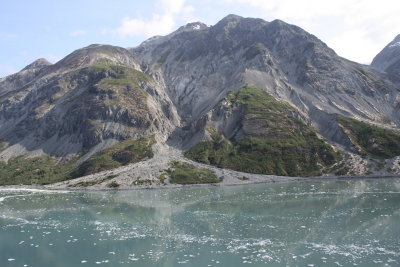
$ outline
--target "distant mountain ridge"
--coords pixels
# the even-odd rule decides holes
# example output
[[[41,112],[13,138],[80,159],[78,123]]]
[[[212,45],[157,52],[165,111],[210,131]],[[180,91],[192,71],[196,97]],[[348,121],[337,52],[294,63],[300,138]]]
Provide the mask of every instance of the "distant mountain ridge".
[[[400,55],[400,35],[376,56],[370,67],[343,59],[318,38],[298,27],[279,20],[272,21],[229,15],[212,27],[199,22],[187,24],[169,35],[150,38],[136,47],[127,49],[108,45],[92,45],[75,51],[53,65],[44,59],[39,59],[17,73],[0,79],[0,158],[7,161],[16,158],[51,156],[62,162],[76,160],[75,167],[124,140],[153,136],[157,145],[170,146],[190,152],[195,148],[207,164],[232,167],[224,163],[226,151],[254,159],[257,154],[279,153],[282,161],[273,163],[269,157],[255,163],[271,167],[261,168],[263,173],[278,172],[282,175],[311,175],[299,166],[301,157],[306,157],[315,174],[332,173],[335,165],[344,173],[365,173],[371,170],[375,158],[385,155],[386,165],[396,172],[399,153],[388,150],[387,146],[396,148],[398,131],[400,126],[400,104],[398,70]],[[345,168],[354,157],[362,161],[365,168]],[[361,141],[364,131],[379,134],[379,138],[371,135],[371,143]],[[280,145],[271,147],[268,141],[275,138]],[[383,151],[367,150],[368,145],[376,146]],[[237,90],[238,97],[234,103],[231,93]],[[114,158],[129,163],[122,154]],[[334,151],[342,151],[344,157],[337,156]],[[223,144],[227,150],[216,149]],[[99,170],[113,166],[105,164]],[[369,158],[373,161],[365,160],[360,156]],[[258,95],[259,99],[249,100]]]

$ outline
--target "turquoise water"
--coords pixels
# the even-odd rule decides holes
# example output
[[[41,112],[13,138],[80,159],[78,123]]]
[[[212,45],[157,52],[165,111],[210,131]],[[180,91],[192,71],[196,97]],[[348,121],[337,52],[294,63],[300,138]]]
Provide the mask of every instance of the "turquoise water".
[[[0,266],[130,266],[400,266],[400,179],[376,179],[372,180],[340,180],[263,184],[242,186],[101,192],[59,192],[30,190],[20,191],[0,190]]]

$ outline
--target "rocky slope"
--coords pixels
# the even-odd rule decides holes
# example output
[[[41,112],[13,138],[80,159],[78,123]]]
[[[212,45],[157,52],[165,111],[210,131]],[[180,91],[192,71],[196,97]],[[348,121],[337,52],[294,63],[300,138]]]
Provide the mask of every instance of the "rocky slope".
[[[133,56],[126,50],[122,48],[107,46],[92,45],[74,52],[54,65],[33,63],[19,73],[8,77],[0,84],[0,139],[8,145],[0,154],[4,160],[21,155],[51,155],[56,157],[67,158],[86,151],[90,155],[103,147],[125,139],[158,133],[161,139],[166,138],[178,120],[173,106],[159,84],[150,77],[141,72],[138,64]]]
[[[375,67],[380,70],[386,72],[391,75],[392,75],[392,79],[397,80],[395,81],[400,81],[400,35],[397,35],[395,39],[386,46],[372,61],[371,66]]]
[[[265,90],[278,99],[287,101],[297,108],[326,138],[350,149],[350,142],[330,114],[340,114],[376,123],[389,122],[395,127],[399,126],[398,107],[398,87],[389,80],[384,73],[380,73],[373,68],[355,63],[339,57],[335,52],[314,36],[297,27],[278,20],[267,22],[262,20],[229,15],[214,26],[208,27],[200,23],[188,25],[167,36],[150,39],[131,51],[134,55],[153,72],[161,73],[166,85],[166,90],[186,123],[196,127],[198,121],[225,96],[228,91],[250,84]]]
[[[397,38],[378,55],[371,66],[360,65],[340,57],[322,41],[298,27],[279,20],[268,22],[263,20],[229,15],[212,27],[201,23],[191,23],[166,36],[153,37],[134,48],[127,49],[105,45],[92,45],[74,52],[55,64],[51,64],[42,59],[34,62],[18,73],[0,80],[0,157],[9,163],[0,163],[0,173],[12,173],[16,178],[24,176],[28,182],[40,181],[40,177],[56,176],[60,179],[67,179],[134,163],[151,157],[169,146],[186,151],[186,155],[200,162],[247,172],[287,175],[317,175],[326,173],[355,174],[373,173],[383,169],[397,172],[400,117],[400,99],[395,56],[384,51],[397,49]],[[41,166],[47,166],[51,162],[56,167],[44,170]],[[67,167],[61,171],[57,163]],[[41,156],[40,164],[33,160]],[[148,174],[153,180],[160,177]],[[241,161],[249,163],[241,167]],[[148,148],[153,145],[153,154]]]

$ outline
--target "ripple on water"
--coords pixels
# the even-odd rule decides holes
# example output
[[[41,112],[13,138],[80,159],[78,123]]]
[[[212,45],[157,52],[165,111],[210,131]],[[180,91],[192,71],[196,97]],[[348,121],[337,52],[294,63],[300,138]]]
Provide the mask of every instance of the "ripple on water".
[[[202,262],[201,266],[214,265],[234,260],[240,264],[271,264],[295,266],[348,265],[356,264],[399,265],[400,254],[397,239],[392,237],[398,224],[399,210],[386,203],[397,203],[399,192],[377,192],[367,189],[363,191],[341,189],[335,192],[332,188],[321,188],[320,184],[313,182],[313,186],[302,189],[290,190],[290,186],[284,186],[281,191],[269,189],[268,185],[252,186],[252,191],[243,187],[245,194],[240,192],[240,187],[231,188],[189,189],[190,194],[185,194],[185,190],[164,191],[155,197],[152,191],[126,192],[73,193],[62,197],[58,196],[59,192],[0,192],[0,224],[0,249],[18,249],[22,252],[35,249],[60,256],[65,250],[71,253],[78,253],[86,246],[96,254],[81,253],[74,264],[106,264],[113,266],[118,264],[152,266],[161,266],[166,259],[176,264],[195,266],[198,262]],[[354,244],[344,244],[333,237],[344,237],[347,233]],[[11,261],[22,262],[21,254],[6,253]],[[18,209],[27,202],[23,198],[34,201],[35,208]],[[42,193],[55,195],[43,198],[31,197]],[[386,194],[379,205],[388,206],[377,206],[376,199]],[[43,208],[41,201],[53,200]],[[364,194],[361,198],[348,198],[359,194]],[[382,228],[379,220],[388,220]],[[364,226],[369,226],[367,234],[353,235],[366,232]],[[35,262],[36,266],[44,266],[39,262]],[[69,203],[63,207],[60,203]],[[232,189],[235,194],[228,194]],[[9,242],[3,242],[7,237]]]

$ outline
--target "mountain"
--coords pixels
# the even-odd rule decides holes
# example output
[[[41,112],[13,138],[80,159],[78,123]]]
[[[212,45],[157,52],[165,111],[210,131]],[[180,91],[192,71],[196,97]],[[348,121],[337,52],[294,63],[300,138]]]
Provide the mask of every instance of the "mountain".
[[[400,79],[400,34],[398,35],[397,35],[395,39],[391,42],[374,58],[371,64],[371,66],[372,66],[380,70],[388,73],[394,76],[396,76],[398,82]]]
[[[53,65],[32,63],[18,74],[8,77],[0,83],[1,90],[0,95],[0,138],[8,144],[7,148],[1,152],[0,156],[5,159],[21,155],[50,155],[63,158],[68,158],[84,151],[88,151],[89,155],[104,147],[122,140],[156,133],[169,132],[176,120],[173,107],[164,92],[159,90],[158,83],[142,72],[134,57],[125,49],[117,47],[100,45],[92,45],[78,50]]]
[[[196,29],[189,25],[167,36],[149,40],[131,51],[143,64],[150,67],[153,72],[157,72],[163,76],[168,93],[181,115],[188,124],[196,125],[194,122],[203,116],[223,98],[230,90],[239,88],[247,84],[251,84],[268,92],[278,99],[288,101],[327,138],[349,148],[349,141],[337,126],[330,114],[341,114],[376,123],[389,120],[398,126],[400,121],[395,108],[398,103],[397,97],[397,87],[382,74],[373,68],[355,63],[339,57],[335,52],[314,36],[297,27],[278,20],[268,22],[261,20],[230,15],[211,27],[206,27],[200,23]]]
[[[399,172],[400,136],[398,132],[400,125],[399,85],[395,77],[392,57],[377,56],[372,66],[362,65],[340,57],[322,41],[298,27],[279,20],[272,21],[229,15],[212,27],[199,22],[187,24],[169,35],[150,38],[137,47],[126,49],[108,45],[92,45],[75,51],[53,65],[42,59],[29,65],[20,72],[0,80],[0,157],[8,163],[0,163],[0,175],[8,175],[7,183],[29,183],[41,181],[51,182],[78,177],[120,167],[125,174],[108,176],[126,182],[133,176],[123,166],[155,157],[156,165],[170,158],[185,160],[178,152],[183,151],[186,157],[198,162],[249,173],[301,176],[328,174],[355,174]],[[162,183],[174,173],[160,168],[161,175],[148,171],[143,174]],[[85,180],[84,185],[94,185]],[[393,41],[388,48],[397,43]]]

